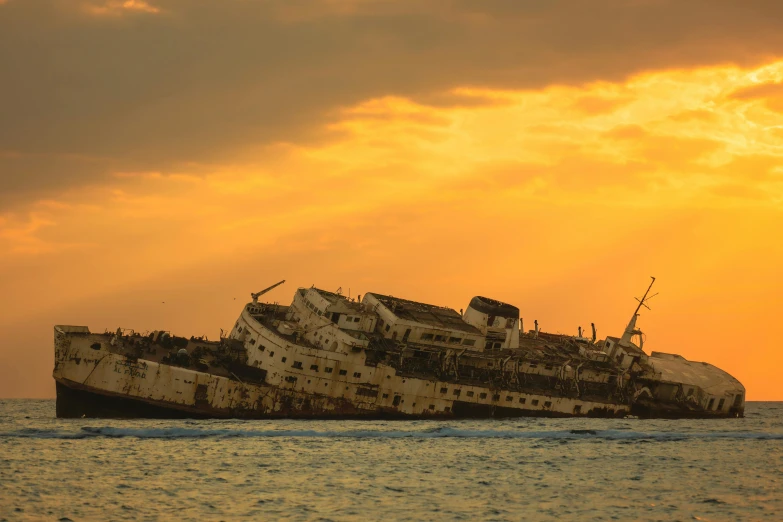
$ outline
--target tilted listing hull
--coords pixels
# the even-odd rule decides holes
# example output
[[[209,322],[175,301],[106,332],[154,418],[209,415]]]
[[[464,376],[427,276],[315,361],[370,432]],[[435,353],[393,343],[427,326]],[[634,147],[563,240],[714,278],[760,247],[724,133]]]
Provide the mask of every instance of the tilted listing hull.
[[[291,306],[248,303],[228,336],[217,341],[180,338],[158,331],[145,335],[122,331],[98,334],[78,326],[55,326],[55,367],[58,417],[169,418],[453,419],[533,416],[554,417],[621,417],[712,418],[743,416],[745,390],[737,380],[707,363],[693,363],[673,354],[647,354],[613,337],[600,344],[583,338],[522,332],[516,308],[484,298],[476,298],[463,316],[449,310],[369,293],[361,304],[318,289],[299,289]]]

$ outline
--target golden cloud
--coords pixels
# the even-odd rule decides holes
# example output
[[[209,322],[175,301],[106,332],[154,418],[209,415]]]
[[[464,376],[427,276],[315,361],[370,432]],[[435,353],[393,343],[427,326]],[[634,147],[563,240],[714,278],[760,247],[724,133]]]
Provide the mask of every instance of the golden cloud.
[[[108,0],[103,3],[98,4],[92,3],[88,3],[83,5],[84,10],[89,14],[96,16],[120,16],[124,14],[135,13],[157,14],[161,12],[159,8],[143,0]]]

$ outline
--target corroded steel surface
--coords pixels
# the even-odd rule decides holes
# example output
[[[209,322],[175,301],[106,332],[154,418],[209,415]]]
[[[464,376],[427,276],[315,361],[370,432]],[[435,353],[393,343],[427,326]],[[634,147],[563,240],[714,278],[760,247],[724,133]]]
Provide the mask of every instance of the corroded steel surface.
[[[433,307],[397,299],[380,300],[370,293],[362,304],[316,289],[299,289],[290,307],[248,303],[230,333],[219,341],[173,337],[163,331],[145,335],[122,331],[95,335],[84,327],[55,326],[55,365],[53,375],[58,384],[58,416],[101,416],[158,415],[255,418],[468,418],[524,416],[665,417],[740,417],[744,410],[744,388],[735,378],[709,364],[690,362],[677,355],[643,352],[640,348],[612,336],[599,343],[584,338],[519,331],[516,320],[493,311],[516,309],[501,303],[482,311],[469,308],[465,313],[466,327],[452,328],[437,316],[427,319]],[[448,313],[451,322],[459,321],[460,314]]]

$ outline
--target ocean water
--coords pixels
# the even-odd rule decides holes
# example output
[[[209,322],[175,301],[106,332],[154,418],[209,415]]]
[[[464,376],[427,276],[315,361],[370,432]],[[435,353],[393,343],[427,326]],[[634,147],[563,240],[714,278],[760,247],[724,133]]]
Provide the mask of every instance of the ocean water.
[[[693,420],[524,419],[471,421],[240,421],[55,419],[54,400],[1,400],[0,405],[0,520],[546,520],[783,520],[783,403],[748,403],[745,419]]]

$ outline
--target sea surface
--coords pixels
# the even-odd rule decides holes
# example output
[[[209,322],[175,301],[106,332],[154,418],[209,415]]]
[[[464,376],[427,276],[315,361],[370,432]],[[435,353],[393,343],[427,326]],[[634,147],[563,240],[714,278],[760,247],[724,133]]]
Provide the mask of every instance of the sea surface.
[[[0,520],[635,520],[783,520],[783,403],[749,403],[744,419],[708,420],[680,420],[526,419],[466,421],[252,421],[56,419],[54,400],[0,400]]]

